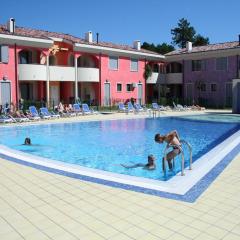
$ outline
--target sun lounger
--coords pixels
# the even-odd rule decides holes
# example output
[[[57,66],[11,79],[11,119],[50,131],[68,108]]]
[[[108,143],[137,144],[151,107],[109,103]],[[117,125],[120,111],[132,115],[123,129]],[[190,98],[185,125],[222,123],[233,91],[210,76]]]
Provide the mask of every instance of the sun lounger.
[[[144,108],[138,103],[135,103],[134,106],[135,110],[137,113],[142,112],[144,112]]]
[[[73,112],[78,115],[82,114],[82,112],[79,104],[75,103],[77,104],[73,104]]]
[[[174,101],[173,103],[173,110],[180,111],[185,111],[188,109],[185,109],[182,105],[178,104],[176,105]]]
[[[30,106],[29,109],[30,114],[29,117],[30,120],[40,120],[41,118],[39,115],[37,110],[35,106]]]
[[[156,103],[152,103],[152,110],[159,111],[166,111],[167,109],[167,108],[161,105],[159,105]]]
[[[119,103],[118,106],[118,112],[122,112],[126,113],[127,112],[127,108],[125,107],[123,103]]]
[[[50,113],[46,107],[42,107],[44,108],[40,108],[40,114],[43,118],[44,117],[48,119],[52,118],[53,119],[60,118],[60,115],[59,114],[51,113]]]
[[[12,119],[9,117],[5,115],[1,115],[0,118],[0,123],[13,123],[14,122],[13,119]]]
[[[135,109],[132,103],[130,102],[128,102],[128,105],[127,112],[135,112]]]
[[[90,109],[88,105],[89,104],[82,104],[82,112],[84,115],[87,114],[93,114],[93,111],[91,110]]]

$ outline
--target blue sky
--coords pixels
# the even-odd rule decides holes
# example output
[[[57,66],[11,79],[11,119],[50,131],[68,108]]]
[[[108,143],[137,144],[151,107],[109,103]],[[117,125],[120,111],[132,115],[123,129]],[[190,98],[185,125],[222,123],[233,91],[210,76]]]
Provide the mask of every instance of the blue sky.
[[[183,17],[188,19],[197,32],[204,36],[209,37],[211,43],[230,41],[238,40],[238,34],[240,34],[239,18],[240,0],[203,0],[199,1],[189,0],[173,0],[169,1],[153,0],[78,0],[70,0],[66,1],[46,0],[37,1],[33,0],[1,0],[1,8],[0,23],[5,23],[9,17],[15,17],[17,25],[27,27],[52,31],[68,33],[76,36],[83,37],[85,32],[90,30],[93,31],[95,37],[96,32],[100,32],[100,40],[110,42],[127,44],[131,44],[135,40],[139,40],[157,44],[164,42],[171,43],[172,38],[170,29],[176,26],[179,19]]]

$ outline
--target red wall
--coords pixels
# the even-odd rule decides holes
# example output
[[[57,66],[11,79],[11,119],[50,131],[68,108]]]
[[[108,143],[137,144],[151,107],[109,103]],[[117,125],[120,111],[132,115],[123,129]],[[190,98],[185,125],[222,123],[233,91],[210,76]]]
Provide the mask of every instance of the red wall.
[[[14,46],[9,46],[9,60],[8,64],[2,63],[0,63],[0,81],[3,81],[3,76],[7,76],[8,80],[12,81],[11,82],[11,101],[15,103],[16,103],[16,91],[15,74],[15,65],[14,50]]]
[[[138,98],[137,93],[137,87],[132,90],[133,91],[127,92],[126,89],[126,84],[137,83],[141,82],[143,85],[143,102],[145,98],[145,81],[143,76],[145,67],[145,61],[143,60],[139,60],[138,63],[138,71],[136,72],[131,72],[130,67],[130,58],[126,57],[119,57],[118,66],[118,70],[110,70],[109,67],[109,57],[105,55],[101,57],[101,100],[103,104],[104,98],[104,84],[106,80],[110,83],[111,97],[113,99],[118,99],[122,101],[127,101],[125,100],[133,98],[137,99]],[[122,92],[117,92],[117,83],[122,83]]]

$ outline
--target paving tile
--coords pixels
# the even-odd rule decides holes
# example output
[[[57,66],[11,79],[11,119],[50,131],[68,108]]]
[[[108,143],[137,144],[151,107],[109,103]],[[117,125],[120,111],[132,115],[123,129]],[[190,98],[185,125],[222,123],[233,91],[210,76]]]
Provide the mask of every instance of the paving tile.
[[[224,240],[239,240],[239,235],[237,235],[232,233],[228,233],[221,239]]]
[[[24,239],[24,237],[15,231],[11,231],[11,232],[0,234],[0,239],[3,240],[20,240]]]

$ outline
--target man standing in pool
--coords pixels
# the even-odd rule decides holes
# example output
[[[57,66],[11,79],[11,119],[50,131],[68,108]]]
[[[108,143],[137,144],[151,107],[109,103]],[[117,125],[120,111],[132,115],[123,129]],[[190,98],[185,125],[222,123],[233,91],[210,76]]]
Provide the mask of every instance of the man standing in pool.
[[[159,143],[160,144],[164,142],[165,142],[170,146],[172,145],[173,150],[168,153],[166,157],[168,164],[170,170],[172,170],[173,166],[172,161],[174,158],[175,157],[180,154],[182,150],[181,147],[180,139],[178,134],[176,130],[169,132],[168,134],[164,135],[161,136],[160,133],[157,133],[155,136],[155,142]]]

